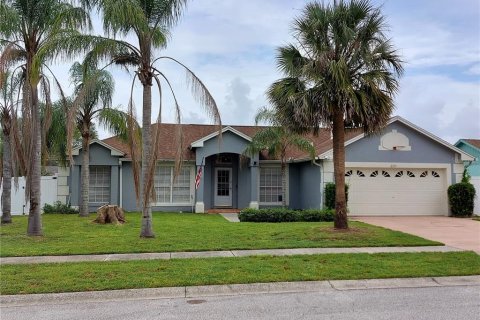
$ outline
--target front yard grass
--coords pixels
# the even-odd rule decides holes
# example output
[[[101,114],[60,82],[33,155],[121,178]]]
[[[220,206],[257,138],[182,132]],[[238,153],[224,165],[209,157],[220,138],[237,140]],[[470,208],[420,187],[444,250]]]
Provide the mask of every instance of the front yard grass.
[[[26,237],[27,216],[14,216],[12,224],[0,226],[0,256],[13,256],[60,255],[87,254],[124,253],[223,250],[319,247],[348,247],[415,246],[442,245],[440,243],[424,239],[419,237],[358,222],[350,222],[352,232],[333,231],[333,222],[264,223],[231,223],[219,215],[176,213],[153,213],[153,223],[156,239],[139,239],[141,217],[139,213],[127,213],[126,217],[127,223],[123,225],[100,225],[92,223],[93,215],[88,218],[81,218],[76,215],[43,214],[44,237]]]
[[[0,290],[1,294],[18,294],[85,291],[182,286],[267,282],[300,281],[412,277],[422,277],[468,275],[480,274],[480,256],[472,252],[449,252],[447,253],[392,253],[370,254],[329,254],[280,257],[264,256],[233,258],[153,260],[120,261],[22,265],[3,265],[1,271]]]

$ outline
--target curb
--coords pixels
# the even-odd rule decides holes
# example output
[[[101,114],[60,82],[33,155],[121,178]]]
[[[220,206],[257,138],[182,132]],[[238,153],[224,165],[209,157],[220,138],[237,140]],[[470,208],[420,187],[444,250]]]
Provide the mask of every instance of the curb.
[[[437,287],[466,286],[480,286],[480,275],[472,276],[436,277],[376,279],[350,280],[308,281],[241,284],[197,286],[166,287],[160,288],[115,290],[103,291],[60,293],[18,295],[0,295],[0,306],[7,307],[33,305],[79,303],[105,301],[187,298],[245,295],[252,294],[266,294],[312,292],[323,292],[357,290]]]

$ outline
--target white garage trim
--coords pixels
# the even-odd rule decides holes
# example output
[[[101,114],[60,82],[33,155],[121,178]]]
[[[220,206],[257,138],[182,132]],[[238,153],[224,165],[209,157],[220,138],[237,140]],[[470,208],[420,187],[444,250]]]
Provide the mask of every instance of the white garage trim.
[[[402,163],[380,162],[345,162],[345,168],[349,167],[353,167],[358,168],[358,167],[365,168],[388,168],[392,169],[401,168],[407,168],[418,169],[422,168],[435,169],[446,169],[446,181],[448,186],[452,184],[451,178],[452,174],[451,164],[431,163]]]
[[[401,163],[377,163],[369,162],[365,163],[353,162],[346,162],[346,183],[350,185],[349,200],[348,206],[351,215],[448,215],[447,189],[451,179],[451,164]]]

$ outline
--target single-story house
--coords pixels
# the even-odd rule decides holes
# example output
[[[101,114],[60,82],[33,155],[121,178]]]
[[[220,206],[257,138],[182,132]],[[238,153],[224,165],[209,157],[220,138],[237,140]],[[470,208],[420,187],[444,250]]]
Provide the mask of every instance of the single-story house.
[[[480,215],[480,139],[461,139],[455,143],[455,146],[460,149],[474,157],[475,159],[474,161],[466,163],[467,171],[471,178],[470,182],[475,186],[477,196],[475,202],[474,214]]]
[[[381,134],[368,136],[358,131],[348,131],[346,135],[346,181],[350,186],[348,207],[350,215],[448,215],[447,187],[451,184],[460,181],[464,167],[463,161],[473,161],[472,156],[406,120],[398,116],[392,118]],[[223,126],[220,137],[218,127],[210,125],[181,124],[184,136],[182,148],[184,161],[181,171],[173,184],[175,153],[177,149],[174,124],[158,124],[160,132],[159,159],[155,174],[155,200],[152,205],[154,211],[185,211],[204,212],[217,208],[232,208],[236,209],[280,206],[282,202],[282,183],[279,160],[267,158],[263,153],[247,158],[242,154],[253,136],[262,127],[250,126]],[[134,187],[131,158],[128,147],[115,136],[107,139],[92,141],[90,148],[90,207],[92,211],[106,203],[117,204],[130,211],[138,210]],[[331,131],[321,129],[318,135],[307,135],[318,152],[315,164],[303,153],[293,149],[288,150],[286,203],[291,209],[323,208],[325,183],[334,182]],[[68,178],[71,204],[78,207],[80,201],[80,181],[81,149],[74,149],[74,164]],[[201,166],[203,171],[198,190],[195,186],[195,176]]]

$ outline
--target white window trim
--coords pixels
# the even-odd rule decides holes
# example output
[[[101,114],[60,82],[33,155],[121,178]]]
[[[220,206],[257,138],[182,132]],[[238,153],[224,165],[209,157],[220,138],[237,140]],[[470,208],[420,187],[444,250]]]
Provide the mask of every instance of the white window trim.
[[[152,202],[150,206],[161,207],[165,207],[186,206],[192,206],[194,203],[194,195],[195,191],[194,187],[195,175],[196,174],[195,170],[195,166],[188,164],[184,164],[183,167],[189,167],[190,171],[190,201],[186,202]],[[174,199],[173,198],[173,180],[172,182],[173,177],[174,163],[160,163],[156,165],[158,166],[167,167],[171,168],[170,183],[170,200]]]
[[[258,195],[259,205],[268,206],[281,206],[283,202],[261,202],[260,199],[260,183],[261,169],[265,167],[273,167],[280,168],[281,170],[281,165],[279,161],[272,162],[268,161],[262,161],[260,164],[259,169],[259,173],[257,177],[257,193]],[[289,165],[287,162],[285,171],[286,179],[286,189],[285,196],[286,203],[287,207],[289,204]]]
[[[111,202],[112,194],[111,195],[112,190],[111,179],[112,179],[111,174],[111,166],[107,165],[90,165],[89,168],[89,175],[91,175],[93,171],[92,170],[94,167],[96,171],[99,167],[100,168],[104,169],[109,177],[108,190],[109,194],[108,195],[108,200],[107,202],[103,201],[92,201],[93,196],[94,197],[96,198],[96,196],[90,192],[90,185],[89,188],[89,199],[88,203],[89,205],[108,204]],[[90,177],[89,182],[91,185],[92,181],[91,176]],[[94,188],[98,188],[99,186],[98,186],[93,185]],[[102,186],[104,185],[100,186],[100,187],[104,187],[108,185]]]

